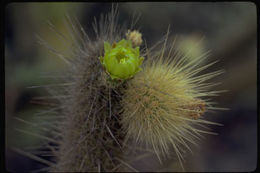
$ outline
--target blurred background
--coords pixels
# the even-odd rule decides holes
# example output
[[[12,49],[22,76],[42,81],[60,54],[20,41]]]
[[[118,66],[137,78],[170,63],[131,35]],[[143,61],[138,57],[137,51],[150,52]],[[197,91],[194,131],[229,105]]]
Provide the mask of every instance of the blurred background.
[[[202,140],[199,148],[193,147],[193,154],[187,154],[186,159],[187,171],[233,171],[253,171],[257,165],[257,87],[256,82],[257,70],[256,13],[256,5],[250,2],[188,3],[177,2],[151,3],[138,2],[140,3],[119,3],[120,22],[131,24],[131,17],[135,14],[142,14],[136,26],[141,32],[149,47],[156,43],[166,32],[170,23],[171,35],[178,36],[178,44],[184,51],[191,50],[191,55],[198,55],[208,50],[212,51],[207,61],[221,60],[209,70],[212,71],[224,68],[226,72],[213,80],[223,83],[216,88],[220,90],[224,89],[229,91],[213,99],[221,106],[231,110],[207,114],[208,119],[222,124],[225,126],[211,126],[212,130],[218,134],[217,136],[207,135]],[[64,68],[64,62],[51,53],[43,46],[38,44],[35,35],[39,35],[58,50],[65,52],[70,50],[49,27],[48,21],[54,24],[58,31],[65,35],[69,34],[65,24],[65,15],[76,16],[84,28],[89,34],[93,34],[92,28],[93,16],[99,18],[100,14],[109,12],[111,8],[111,3],[11,3],[5,7],[5,141],[6,147],[5,151],[6,169],[12,172],[27,172],[45,166],[40,163],[15,152],[10,148],[17,147],[39,146],[44,141],[34,136],[18,132],[14,129],[23,129],[36,132],[37,128],[22,122],[16,121],[15,116],[32,122],[43,121],[32,116],[39,112],[39,106],[31,102],[32,98],[47,95],[46,90],[39,88],[35,89],[27,87],[49,84],[53,82],[51,77]],[[174,171],[174,164],[170,164],[163,170]],[[147,170],[149,163],[142,163],[141,170]],[[203,35],[204,38],[194,50],[194,46]]]

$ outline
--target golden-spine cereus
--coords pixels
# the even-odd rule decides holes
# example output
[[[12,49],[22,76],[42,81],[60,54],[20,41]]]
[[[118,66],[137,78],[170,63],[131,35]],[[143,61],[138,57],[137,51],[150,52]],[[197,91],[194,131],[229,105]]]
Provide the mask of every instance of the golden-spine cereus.
[[[221,70],[205,74],[199,73],[217,62],[214,62],[201,66],[201,62],[207,57],[207,53],[193,60],[188,59],[186,55],[180,55],[177,51],[173,51],[174,47],[174,43],[167,47],[167,38],[163,47],[159,53],[151,52],[147,56],[142,68],[143,70],[136,74],[133,79],[129,80],[127,84],[127,88],[122,99],[122,106],[123,110],[121,122],[126,133],[126,140],[132,140],[137,143],[145,144],[145,147],[152,148],[160,160],[165,156],[169,156],[170,149],[173,148],[182,166],[183,154],[186,150],[190,150],[189,143],[196,144],[195,139],[200,137],[202,133],[212,133],[195,127],[194,125],[205,128],[204,124],[218,124],[203,120],[203,116],[207,110],[215,109],[212,103],[206,97],[213,96],[222,91],[210,91],[210,88],[217,83],[206,83],[204,82],[224,72]],[[166,54],[166,50],[169,52]]]

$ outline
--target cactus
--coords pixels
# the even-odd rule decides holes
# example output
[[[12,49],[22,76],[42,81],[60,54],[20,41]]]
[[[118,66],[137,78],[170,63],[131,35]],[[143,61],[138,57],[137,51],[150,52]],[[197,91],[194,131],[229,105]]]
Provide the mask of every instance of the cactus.
[[[214,96],[221,91],[212,91],[208,90],[216,83],[204,83],[208,80],[222,73],[221,71],[204,74],[199,74],[204,70],[214,64],[215,62],[203,66],[199,66],[207,56],[203,55],[197,59],[191,60],[175,51],[173,43],[168,46],[168,31],[162,49],[158,52],[147,48],[139,52],[139,47],[142,43],[142,34],[137,31],[126,30],[117,23],[117,8],[112,8],[112,12],[100,21],[99,25],[93,25],[97,37],[91,41],[82,28],[72,23],[73,38],[75,39],[74,59],[67,59],[59,54],[68,65],[67,74],[62,89],[56,90],[66,95],[65,99],[58,97],[60,119],[56,121],[57,125],[52,126],[48,131],[53,134],[48,146],[54,156],[53,162],[43,160],[39,158],[37,160],[43,162],[49,166],[49,171],[68,172],[113,171],[136,170],[128,163],[127,155],[137,149],[133,147],[129,147],[133,142],[137,145],[145,145],[144,149],[152,149],[160,161],[166,157],[170,157],[170,150],[174,150],[181,165],[184,158],[182,154],[185,150],[191,150],[188,143],[196,144],[195,139],[199,138],[202,133],[211,133],[193,126],[205,127],[204,124],[217,124],[203,119],[207,110],[214,109],[213,103],[204,97]],[[37,157],[31,155],[32,159]]]
[[[197,76],[198,73],[214,64],[215,62],[199,67],[200,64],[206,56],[205,55],[193,60],[189,61],[187,56],[176,57],[172,51],[169,51],[167,55],[163,54],[166,48],[164,47],[158,56],[147,56],[147,60],[144,64],[143,69],[140,73],[136,74],[134,78],[128,81],[126,89],[124,91],[121,103],[123,110],[121,123],[126,134],[125,140],[129,139],[133,140],[137,143],[142,143],[148,148],[152,148],[160,161],[162,157],[169,156],[172,147],[175,151],[182,167],[182,160],[184,159],[182,155],[183,151],[191,150],[187,143],[196,144],[195,140],[200,137],[200,133],[211,133],[194,127],[194,125],[213,124],[217,124],[203,119],[203,116],[207,110],[214,109],[213,105],[204,98],[212,96],[221,91],[211,91],[208,89],[212,86],[208,83],[202,83],[222,73],[222,70]],[[165,46],[167,41],[166,39]]]

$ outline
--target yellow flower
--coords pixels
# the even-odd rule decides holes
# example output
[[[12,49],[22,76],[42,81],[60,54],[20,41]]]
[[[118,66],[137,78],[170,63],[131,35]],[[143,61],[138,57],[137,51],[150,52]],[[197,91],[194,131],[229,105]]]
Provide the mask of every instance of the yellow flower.
[[[108,42],[104,42],[104,48],[105,54],[104,52],[104,57],[100,57],[101,62],[105,68],[107,73],[111,76],[112,79],[122,79],[124,80],[132,77],[138,72],[141,70],[140,65],[142,64],[144,57],[139,57],[140,55],[139,51],[139,47],[133,48],[130,40],[126,40],[124,39],[119,42],[115,43],[111,46]]]

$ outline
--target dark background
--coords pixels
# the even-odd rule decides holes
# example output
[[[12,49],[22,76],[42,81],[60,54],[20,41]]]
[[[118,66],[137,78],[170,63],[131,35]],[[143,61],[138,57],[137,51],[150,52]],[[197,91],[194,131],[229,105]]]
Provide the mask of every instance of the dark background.
[[[136,26],[142,33],[149,47],[161,38],[166,33],[169,23],[171,27],[171,36],[178,36],[184,52],[191,48],[195,56],[207,50],[212,50],[208,62],[219,59],[219,63],[211,67],[210,71],[225,69],[225,73],[214,80],[222,83],[217,89],[225,89],[229,91],[215,98],[221,107],[228,107],[230,111],[219,111],[213,114],[207,114],[209,119],[225,125],[221,127],[215,126],[211,127],[219,136],[205,135],[199,148],[193,147],[193,154],[186,154],[187,163],[189,171],[253,171],[257,166],[257,110],[256,65],[257,61],[256,50],[256,5],[250,2],[190,3],[172,2],[158,3],[119,3],[120,21],[131,23],[131,15],[140,13],[141,17]],[[6,167],[10,171],[29,171],[42,167],[43,165],[11,150],[12,146],[24,148],[41,144],[43,140],[38,138],[15,131],[16,128],[37,132],[37,128],[15,120],[15,116],[29,121],[38,123],[39,119],[32,116],[37,112],[39,107],[31,102],[32,97],[46,95],[46,91],[42,89],[31,89],[26,87],[48,84],[52,82],[49,77],[64,68],[64,63],[54,55],[50,53],[36,41],[35,34],[38,34],[57,49],[65,52],[70,50],[58,39],[57,34],[49,29],[46,21],[50,20],[61,33],[68,34],[64,22],[66,14],[76,16],[91,36],[91,29],[94,16],[98,17],[102,13],[106,14],[111,8],[111,3],[11,3],[5,7],[5,120]],[[201,36],[205,37],[196,49],[192,48]],[[168,169],[174,170],[174,164],[170,165]]]

